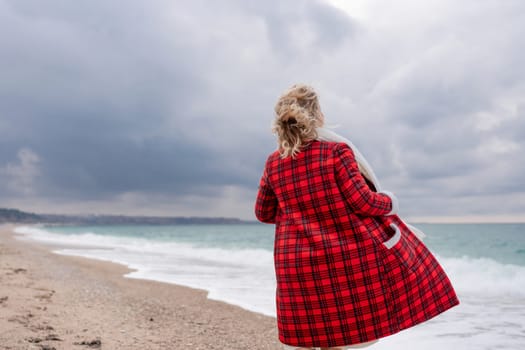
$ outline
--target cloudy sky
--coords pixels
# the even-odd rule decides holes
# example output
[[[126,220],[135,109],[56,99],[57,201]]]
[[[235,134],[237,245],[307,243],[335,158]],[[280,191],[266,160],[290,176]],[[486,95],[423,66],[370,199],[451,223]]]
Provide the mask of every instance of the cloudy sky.
[[[253,203],[264,161],[276,144],[270,129],[274,104],[280,93],[295,82],[305,82],[317,88],[328,123],[355,143],[373,166],[384,187],[398,194],[402,215],[412,220],[525,220],[525,44],[525,2],[518,0],[418,0],[406,1],[370,0],[354,1],[158,0],[154,1],[116,0],[0,0],[0,207],[12,207],[44,213],[97,213],[163,215],[227,216],[253,220]]]

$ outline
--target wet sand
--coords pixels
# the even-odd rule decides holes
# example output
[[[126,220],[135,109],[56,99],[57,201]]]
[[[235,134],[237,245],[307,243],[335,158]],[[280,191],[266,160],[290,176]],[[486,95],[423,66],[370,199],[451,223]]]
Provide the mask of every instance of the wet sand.
[[[232,305],[207,299],[207,292],[176,285],[122,277],[131,270],[121,265],[77,257],[63,256],[52,253],[49,247],[26,241],[14,239],[13,225],[1,225],[0,230],[0,349],[108,349],[243,349],[282,349],[277,337],[276,322],[274,318],[247,311]]]

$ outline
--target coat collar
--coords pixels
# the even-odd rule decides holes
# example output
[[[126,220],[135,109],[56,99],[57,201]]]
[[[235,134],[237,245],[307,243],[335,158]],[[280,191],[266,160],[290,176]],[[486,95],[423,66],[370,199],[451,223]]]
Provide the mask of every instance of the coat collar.
[[[352,150],[356,159],[360,171],[369,181],[373,183],[377,191],[381,191],[381,187],[379,181],[372,168],[366,159],[352,142],[344,137],[329,129],[320,127],[316,129],[318,135],[317,139],[321,141],[338,142],[347,144]]]

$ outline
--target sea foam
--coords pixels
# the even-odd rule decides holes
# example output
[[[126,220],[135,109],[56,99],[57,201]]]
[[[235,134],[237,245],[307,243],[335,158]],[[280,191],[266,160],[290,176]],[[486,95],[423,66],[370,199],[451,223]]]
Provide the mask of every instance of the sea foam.
[[[273,255],[271,251],[260,249],[246,249],[236,250],[217,248],[196,247],[187,243],[155,241],[143,238],[104,236],[89,232],[65,235],[51,232],[41,228],[23,226],[16,228],[15,232],[22,234],[25,238],[60,247],[54,251],[59,254],[79,256],[113,262],[125,265],[134,271],[126,275],[126,277],[152,280],[183,285],[209,291],[208,297],[240,306],[249,310],[272,316],[275,315],[274,291],[276,282],[273,267]]]

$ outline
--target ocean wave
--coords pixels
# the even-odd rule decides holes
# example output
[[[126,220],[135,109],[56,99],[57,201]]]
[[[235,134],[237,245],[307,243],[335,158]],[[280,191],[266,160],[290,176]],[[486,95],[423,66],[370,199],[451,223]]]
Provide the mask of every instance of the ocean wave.
[[[61,254],[75,255],[121,263],[135,270],[128,277],[148,279],[174,283],[207,290],[212,298],[236,304],[251,310],[274,315],[273,295],[275,288],[275,281],[273,265],[273,253],[266,249],[238,249],[214,247],[203,247],[196,244],[167,241],[163,242],[145,238],[103,235],[90,232],[62,234],[51,232],[42,227],[16,227],[15,232],[22,234],[27,238],[63,247],[56,251]],[[525,266],[505,264],[490,258],[456,257],[436,256],[450,278],[460,298],[525,298]]]
[[[512,297],[525,298],[525,266],[509,264],[504,264],[489,258],[475,258],[464,256],[457,258],[443,257],[437,256],[439,262],[440,262],[450,278],[454,287],[459,294],[469,296],[499,298],[500,297]]]

